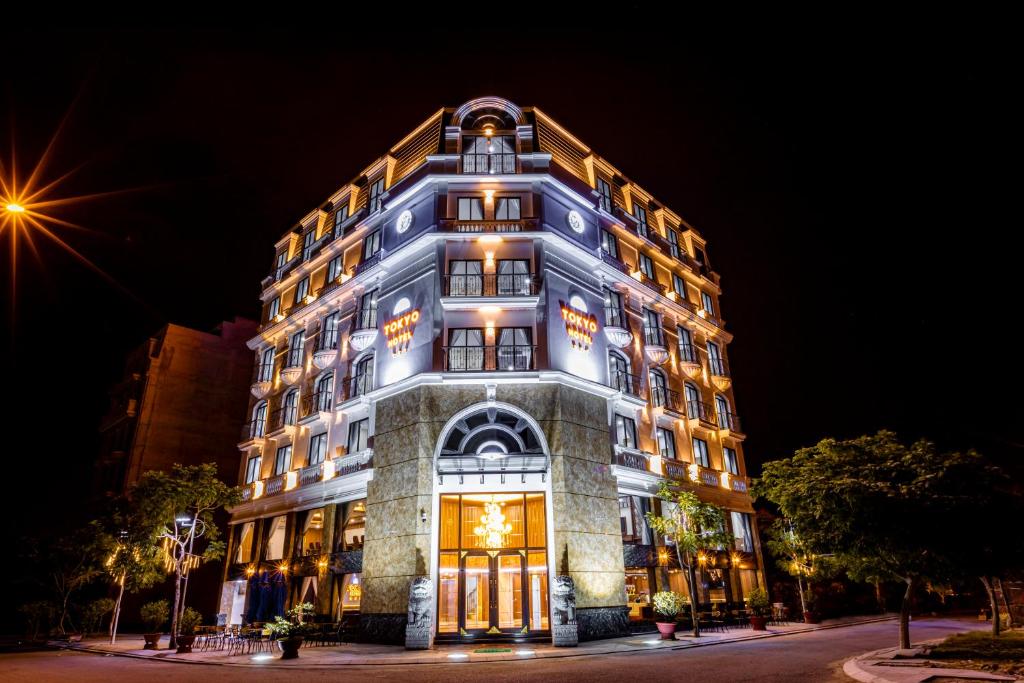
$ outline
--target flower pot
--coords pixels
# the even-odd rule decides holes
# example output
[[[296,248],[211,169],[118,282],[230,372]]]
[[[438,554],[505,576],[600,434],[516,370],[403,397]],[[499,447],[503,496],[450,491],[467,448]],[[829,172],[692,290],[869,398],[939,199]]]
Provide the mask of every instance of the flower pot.
[[[675,640],[676,622],[656,622],[656,625],[663,640]]]
[[[158,649],[158,643],[163,633],[156,632],[158,633],[152,633],[142,634],[145,642],[144,649],[150,649],[154,650]]]
[[[750,616],[750,622],[752,630],[759,631],[766,631],[767,622],[767,618],[763,616]]]
[[[192,651],[192,646],[196,638],[196,635],[179,635],[176,640],[177,645],[176,654],[191,653]]]
[[[281,659],[291,659],[298,658],[298,652],[304,640],[304,636],[292,636],[276,640],[282,653]]]
[[[803,616],[805,624],[817,624],[821,621],[817,614],[811,611],[804,611]]]

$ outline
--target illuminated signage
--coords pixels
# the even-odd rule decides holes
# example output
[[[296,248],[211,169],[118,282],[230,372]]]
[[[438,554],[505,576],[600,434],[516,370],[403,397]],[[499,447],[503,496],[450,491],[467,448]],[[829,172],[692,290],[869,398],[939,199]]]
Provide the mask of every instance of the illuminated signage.
[[[383,332],[389,349],[396,355],[407,351],[412,339],[415,325],[420,316],[419,310],[415,309],[384,323]]]
[[[561,308],[561,313],[571,345],[575,349],[584,351],[589,350],[593,342],[593,336],[598,330],[598,324],[595,316],[568,305],[564,302],[560,302]]]

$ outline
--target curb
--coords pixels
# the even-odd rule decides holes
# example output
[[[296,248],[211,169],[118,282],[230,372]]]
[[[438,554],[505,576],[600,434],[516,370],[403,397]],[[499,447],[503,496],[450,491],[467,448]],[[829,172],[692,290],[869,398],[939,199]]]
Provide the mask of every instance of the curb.
[[[900,648],[888,647],[861,654],[847,660],[843,663],[842,670],[849,677],[862,683],[897,683],[892,679],[871,673],[860,666],[860,662],[900,650]],[[982,671],[946,668],[945,676],[952,678],[962,678],[966,680],[1013,681],[1020,680],[1014,677]],[[944,638],[937,638],[920,642],[915,647],[943,642]],[[933,677],[933,673],[928,673],[921,681],[926,681]]]
[[[537,651],[533,655],[510,658],[506,656],[484,655],[477,657],[470,656],[463,660],[412,659],[401,661],[348,661],[327,663],[298,664],[280,668],[283,670],[296,670],[329,669],[343,667],[439,665],[486,663],[558,658],[579,658],[604,655],[627,655],[639,652],[664,651],[677,651],[800,634],[895,620],[897,616],[887,616],[822,626],[818,625],[784,632],[767,632],[763,634],[709,641],[687,642],[676,645],[654,649],[649,647],[605,648],[584,652],[571,648]],[[70,645],[65,643],[51,643],[54,648],[100,655],[122,657],[166,663],[247,668],[267,668],[264,664],[241,662],[212,662],[168,656],[145,655],[128,652],[113,652],[95,647]],[[883,683],[881,678],[872,683]]]

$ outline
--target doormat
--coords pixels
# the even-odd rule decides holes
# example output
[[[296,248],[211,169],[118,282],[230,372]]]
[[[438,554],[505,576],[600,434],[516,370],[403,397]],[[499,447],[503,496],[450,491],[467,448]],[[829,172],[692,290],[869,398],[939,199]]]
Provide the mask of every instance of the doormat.
[[[482,648],[474,650],[473,652],[481,654],[488,653],[509,653],[513,652],[511,648],[497,648],[494,647],[490,648]]]

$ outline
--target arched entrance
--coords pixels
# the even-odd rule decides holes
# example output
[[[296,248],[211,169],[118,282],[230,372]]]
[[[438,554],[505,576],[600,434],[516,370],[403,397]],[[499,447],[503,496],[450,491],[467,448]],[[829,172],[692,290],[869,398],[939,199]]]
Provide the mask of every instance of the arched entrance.
[[[538,425],[528,414],[507,404],[489,403],[470,407],[452,418],[441,433],[435,452],[436,482],[434,543],[437,595],[437,639],[467,641],[550,637],[549,606],[551,524],[548,446]]]

